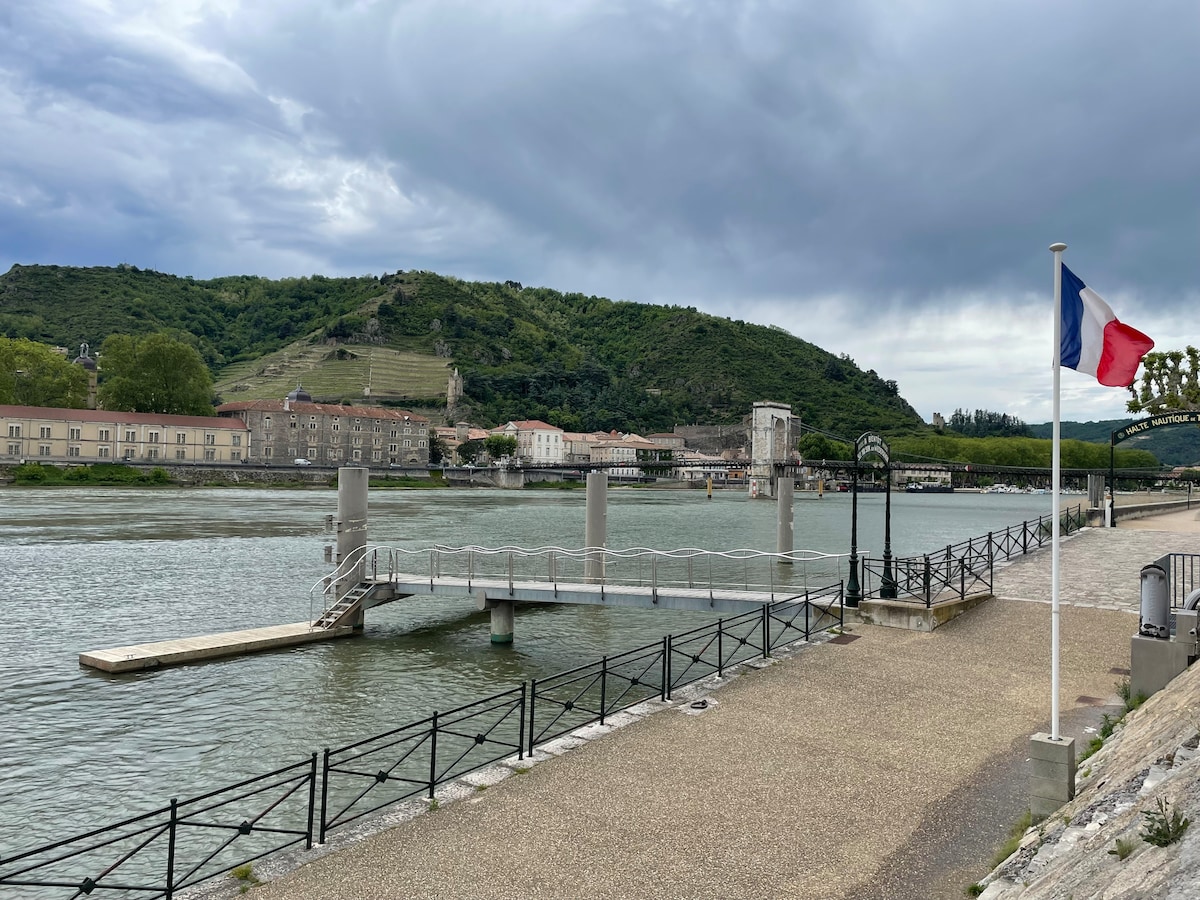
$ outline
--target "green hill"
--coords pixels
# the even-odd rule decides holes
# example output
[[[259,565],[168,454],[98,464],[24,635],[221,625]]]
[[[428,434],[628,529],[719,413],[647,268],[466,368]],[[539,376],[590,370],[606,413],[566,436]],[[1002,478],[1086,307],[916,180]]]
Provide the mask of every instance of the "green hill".
[[[1157,428],[1132,437],[1118,445],[1118,449],[1139,449],[1151,452],[1166,466],[1193,466],[1200,463],[1200,429],[1194,426],[1179,425],[1165,428]],[[1082,422],[1060,422],[1060,431],[1063,439],[1072,439],[1109,446],[1113,432],[1138,419],[1131,417],[1123,419]],[[1052,435],[1052,422],[1029,426],[1033,436],[1049,439]]]
[[[382,277],[269,279],[241,275],[201,281],[123,266],[112,268],[15,266],[0,278],[0,333],[72,347],[86,340],[95,350],[110,333],[140,334],[164,331],[195,345],[210,367],[223,400],[282,395],[299,381],[315,396],[332,399],[392,401],[444,400],[449,369],[457,366],[465,379],[464,415],[486,424],[513,418],[540,418],[568,429],[668,430],[676,423],[721,424],[739,421],[757,399],[791,403],[806,423],[851,436],[870,430],[891,433],[921,431],[924,424],[893,383],[779,329],[708,315],[691,308],[641,304],[506,283],[468,282],[427,272],[400,272]]]

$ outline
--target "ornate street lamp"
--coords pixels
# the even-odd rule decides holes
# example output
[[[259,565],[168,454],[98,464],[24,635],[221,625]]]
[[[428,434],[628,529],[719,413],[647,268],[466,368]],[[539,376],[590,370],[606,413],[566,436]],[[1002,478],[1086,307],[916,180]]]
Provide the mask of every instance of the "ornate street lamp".
[[[857,554],[857,506],[858,484],[858,464],[857,459],[853,462],[851,494],[852,492],[852,499],[851,545],[849,563],[850,570],[847,583],[846,598],[846,605],[857,608],[862,598],[861,588],[858,574],[859,562]]]

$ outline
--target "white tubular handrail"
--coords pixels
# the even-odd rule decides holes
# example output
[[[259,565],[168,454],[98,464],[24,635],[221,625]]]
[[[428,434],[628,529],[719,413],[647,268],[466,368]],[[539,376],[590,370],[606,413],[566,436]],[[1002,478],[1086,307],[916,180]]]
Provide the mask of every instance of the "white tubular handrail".
[[[475,545],[457,547],[438,545],[419,549],[370,544],[349,555],[337,568],[310,589],[310,615],[317,588],[325,595],[324,610],[332,606],[344,581],[358,578],[359,564],[364,564],[370,578],[378,581],[382,562],[388,582],[401,573],[426,579],[432,584],[441,577],[466,578],[468,590],[475,579],[491,579],[506,582],[511,590],[514,581],[541,582],[557,586],[561,583],[586,583],[585,564],[600,559],[600,576],[589,579],[600,584],[649,586],[654,594],[671,587],[705,588],[709,591],[724,589],[757,590],[768,592],[807,587],[810,573],[823,579],[822,585],[841,579],[848,554],[806,550],[777,553],[744,548],[720,551],[692,547],[666,550],[638,547],[611,550],[603,547],[568,548],[553,546],[526,548],[514,546],[486,547]]]

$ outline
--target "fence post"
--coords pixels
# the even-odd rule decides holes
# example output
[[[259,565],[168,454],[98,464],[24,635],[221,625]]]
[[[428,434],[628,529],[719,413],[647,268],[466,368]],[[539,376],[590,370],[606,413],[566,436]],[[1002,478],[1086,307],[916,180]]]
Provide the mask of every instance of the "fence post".
[[[535,727],[536,687],[537,679],[535,678],[529,681],[530,687],[528,697],[528,741],[527,745],[531,758],[534,753]]]
[[[929,556],[925,554],[924,559],[923,586],[923,592],[925,596],[925,602],[928,609],[931,605],[931,565]]]
[[[718,618],[717,640],[718,650],[718,676],[723,678],[723,618]]]
[[[177,810],[177,798],[172,798],[170,802],[170,811],[167,862],[167,878],[164,896],[165,900],[172,900],[174,893],[174,868],[178,817]]]
[[[661,675],[661,686],[660,697],[661,701],[665,703],[669,698],[668,691],[668,681],[669,675],[668,671],[669,647],[669,635],[664,635],[662,642]]]
[[[319,843],[324,844],[327,832],[327,810],[330,763],[330,750],[327,746],[324,751],[323,757],[321,803],[319,838]]]
[[[994,585],[994,574],[995,548],[991,531],[988,535],[988,592],[991,593]]]
[[[673,651],[673,635],[668,634],[665,636],[666,648],[666,652],[664,664],[665,671],[664,688],[664,701],[669,701],[672,699],[671,690],[671,658]]]
[[[313,827],[315,808],[317,770],[317,753],[313,752],[311,756],[310,773],[310,781],[305,850],[311,850],[312,847]]]
[[[602,656],[600,688],[600,715],[599,724],[604,725],[605,716],[606,694],[607,666],[607,656]]]
[[[527,686],[526,682],[522,680],[520,688],[520,708],[518,738],[518,760],[523,760],[524,756],[524,740],[526,720]]]
[[[1028,553],[1028,522],[1026,519],[1022,524],[1022,556]]]
[[[763,642],[763,659],[769,658],[772,649],[770,639],[770,603],[763,604],[762,630]]]
[[[436,762],[437,742],[438,720],[438,712],[435,711],[432,716],[432,727],[430,741],[431,748],[430,761],[429,786],[428,796],[431,802],[434,798],[436,783]]]
[[[967,565],[965,559],[960,562],[960,600],[965,600],[965,573]]]

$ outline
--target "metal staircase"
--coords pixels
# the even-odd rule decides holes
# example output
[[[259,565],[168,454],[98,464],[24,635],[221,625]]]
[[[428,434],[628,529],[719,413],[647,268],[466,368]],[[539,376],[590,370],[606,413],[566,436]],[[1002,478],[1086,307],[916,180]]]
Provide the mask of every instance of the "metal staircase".
[[[352,588],[339,600],[323,612],[321,616],[313,622],[313,629],[327,630],[338,626],[346,619],[351,617],[358,612],[362,604],[376,589],[378,585],[371,582],[361,582]]]

